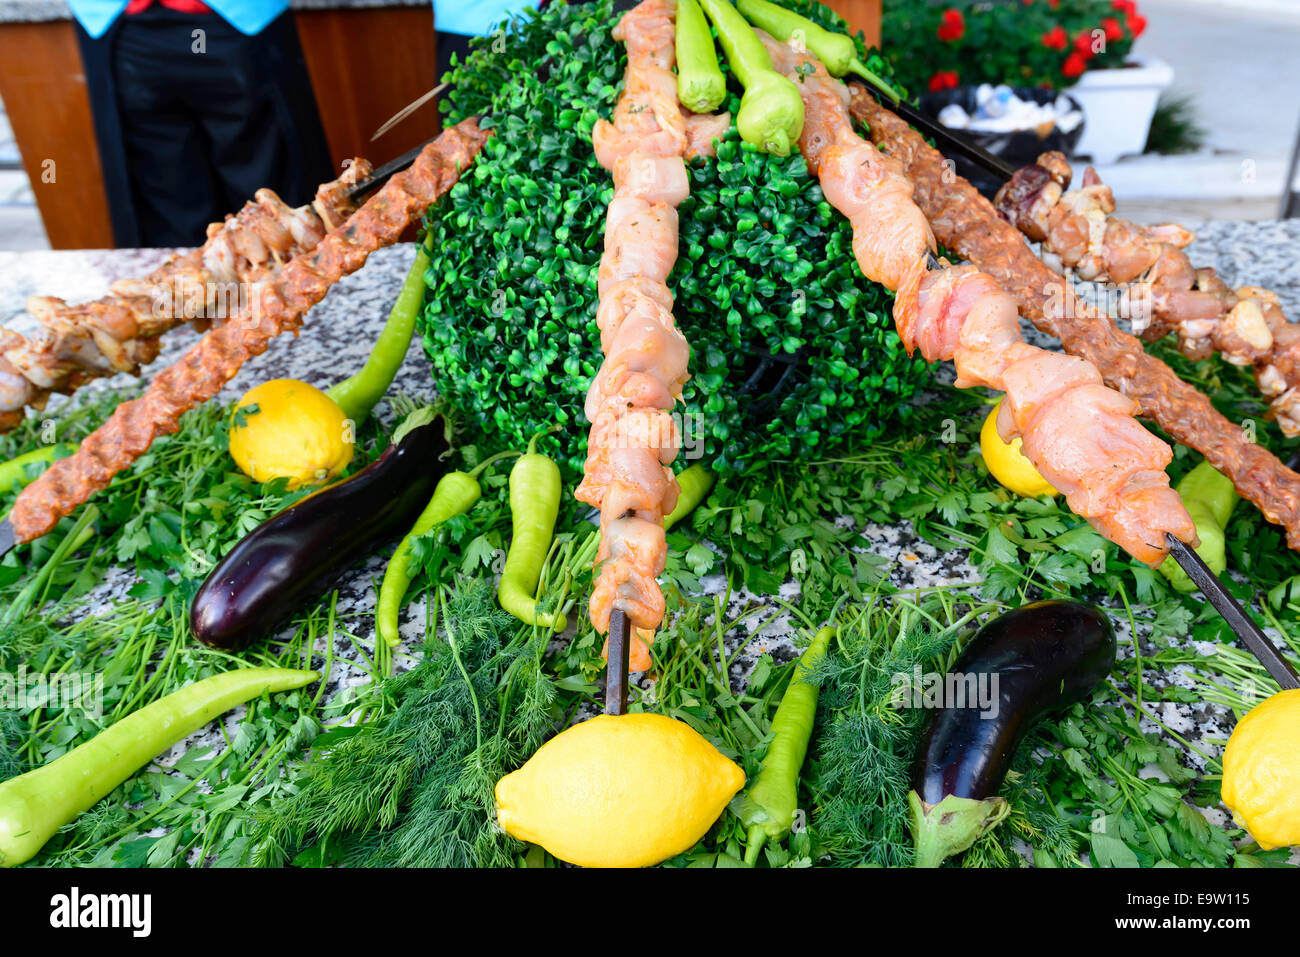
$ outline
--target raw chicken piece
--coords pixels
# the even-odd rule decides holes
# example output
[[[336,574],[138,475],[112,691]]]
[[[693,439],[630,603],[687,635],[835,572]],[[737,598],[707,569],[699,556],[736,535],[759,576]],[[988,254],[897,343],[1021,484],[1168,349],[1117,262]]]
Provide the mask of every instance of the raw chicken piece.
[[[598,292],[615,283],[638,277],[657,283],[665,282],[676,260],[678,251],[678,217],[675,209],[663,203],[648,203],[638,198],[616,198],[611,204],[607,224],[604,253],[598,269]]]
[[[684,337],[657,304],[642,304],[625,319],[614,336],[607,351],[607,358],[594,382],[602,395],[612,394],[626,371],[644,373],[654,376],[674,397],[679,397],[688,376],[689,347]]]
[[[689,184],[684,161],[679,154],[665,156],[648,153],[644,148],[638,148],[621,157],[615,164],[613,171],[616,194],[622,196],[636,196],[651,202],[660,202],[676,207],[689,195]]]
[[[660,306],[670,315],[674,306],[674,297],[663,282],[655,282],[640,276],[607,285],[599,294],[599,304],[597,312],[597,324],[602,334],[602,350],[607,351],[609,344],[624,320],[642,298],[647,298]]]
[[[687,146],[685,156],[688,163],[698,157],[713,157],[716,151],[713,141],[722,138],[730,128],[732,121],[731,113],[726,112],[716,114],[687,114],[686,121]]]
[[[616,608],[625,612],[634,626],[654,630],[663,618],[664,602],[656,580],[665,567],[666,549],[665,533],[661,522],[649,521],[635,516],[602,522],[602,541],[597,556],[598,573],[590,605],[590,615],[593,626],[600,632],[608,631],[610,614]]]

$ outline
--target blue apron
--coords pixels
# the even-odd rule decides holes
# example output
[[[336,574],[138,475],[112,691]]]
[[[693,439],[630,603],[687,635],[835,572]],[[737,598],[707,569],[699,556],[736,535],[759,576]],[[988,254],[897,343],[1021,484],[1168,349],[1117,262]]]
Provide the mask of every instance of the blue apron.
[[[261,32],[265,27],[289,8],[289,0],[203,0],[207,5],[240,32],[249,36],[254,36]],[[73,15],[93,40],[100,38],[127,7],[129,0],[68,0]]]
[[[437,31],[474,36],[486,36],[498,25],[509,18],[510,14],[520,12],[537,4],[534,0],[459,0],[433,0],[434,14],[434,26]]]

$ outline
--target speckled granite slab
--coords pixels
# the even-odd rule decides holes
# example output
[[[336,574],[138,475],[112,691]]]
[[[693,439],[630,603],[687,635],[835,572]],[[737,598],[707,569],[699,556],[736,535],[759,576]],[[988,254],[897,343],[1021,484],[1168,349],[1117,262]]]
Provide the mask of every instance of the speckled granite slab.
[[[354,370],[368,352],[414,255],[410,245],[378,251],[364,269],[340,282],[309,315],[299,337],[278,339],[266,354],[252,361],[220,394],[221,401],[233,400],[254,383],[277,377],[294,377],[325,387]],[[26,295],[59,295],[73,302],[101,295],[114,278],[145,274],[165,258],[166,250],[0,253],[0,312],[19,331],[30,330],[31,319],[20,314]],[[1281,223],[1216,223],[1203,227],[1192,251],[1195,262],[1216,266],[1230,284],[1262,284],[1279,292],[1290,316],[1300,316],[1300,221]],[[860,546],[893,562],[889,577],[897,587],[910,589],[975,580],[979,575],[962,550],[940,552],[919,538],[906,523],[892,526],[871,525],[863,529]],[[339,587],[338,616],[341,625],[365,647],[372,645],[375,586],[387,560],[381,554],[347,575]],[[732,678],[740,686],[759,655],[769,652],[782,661],[795,654],[790,621],[784,614],[766,618],[762,629],[756,616],[730,636],[730,650],[745,646],[733,669]],[[1231,715],[1217,705],[1170,704],[1159,705],[1159,718],[1206,754],[1217,755],[1231,726]],[[397,380],[395,390],[418,396],[433,395],[428,366],[416,342]],[[330,695],[365,681],[350,638],[339,636],[335,648],[341,659],[330,678]],[[132,584],[132,575],[116,572],[94,592],[90,613],[107,613]],[[169,335],[161,357],[145,374],[174,360],[198,338],[192,330],[180,328]],[[408,605],[401,628],[406,648],[417,648],[424,619],[422,608]],[[196,742],[222,747],[221,737],[210,732],[183,743],[159,762],[165,766]],[[1132,644],[1125,615],[1116,615],[1122,657],[1131,655]],[[1184,667],[1169,670],[1165,680],[1188,687],[1193,681]],[[760,600],[754,595],[733,593],[733,611]],[[720,575],[704,580],[705,590],[714,594],[726,588]],[[798,601],[798,586],[790,582],[783,590],[784,599]],[[91,385],[91,389],[127,384],[127,377]],[[1211,811],[1211,820],[1222,824],[1223,814]],[[1193,764],[1204,764],[1199,755],[1188,753]]]

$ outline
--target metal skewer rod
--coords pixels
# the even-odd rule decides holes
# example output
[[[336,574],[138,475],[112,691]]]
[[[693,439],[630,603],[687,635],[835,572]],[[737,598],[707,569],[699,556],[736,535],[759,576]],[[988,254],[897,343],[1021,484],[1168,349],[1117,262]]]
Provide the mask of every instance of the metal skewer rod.
[[[630,658],[631,624],[624,610],[616,608],[611,611],[608,633],[605,712],[612,715],[624,715],[627,709]],[[630,510],[622,514],[622,519],[630,516],[634,513]]]
[[[896,114],[927,135],[945,144],[949,151],[960,154],[1005,181],[1010,180],[1016,171],[1010,164],[963,137],[937,121],[927,116],[905,101],[893,102],[880,91],[868,84],[860,84],[883,106]]]
[[[370,177],[352,186],[348,191],[349,198],[355,200],[380,187],[394,175],[410,167],[426,146],[434,140],[430,139],[392,160],[373,170]]]
[[[1168,541],[1170,553],[1207,599],[1221,615],[1239,639],[1283,690],[1300,689],[1300,676],[1227,590],[1196,552],[1190,546],[1169,534]]]
[[[608,661],[605,700],[605,713],[612,715],[623,715],[627,712],[628,689],[628,675],[630,656],[631,626],[626,613],[620,609],[615,609],[611,612],[608,635]]]

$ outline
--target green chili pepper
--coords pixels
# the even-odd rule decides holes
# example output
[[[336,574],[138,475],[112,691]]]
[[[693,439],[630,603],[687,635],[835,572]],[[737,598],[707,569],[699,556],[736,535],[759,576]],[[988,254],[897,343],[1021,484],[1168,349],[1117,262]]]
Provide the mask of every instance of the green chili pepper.
[[[0,783],[0,866],[17,866],[31,859],[57,831],[118,787],[147,762],[236,705],[266,693],[285,691],[304,686],[320,678],[316,672],[274,668],[236,669],[201,680],[152,703],[121,720],[88,741],[45,766]]]
[[[410,556],[414,540],[450,518],[468,512],[483,494],[478,481],[478,475],[495,462],[519,453],[508,451],[489,457],[468,473],[457,471],[449,472],[440,479],[428,504],[409,532],[398,545],[386,569],[377,600],[376,615],[376,634],[391,647],[397,646],[400,640],[398,622],[402,602],[416,570]]]
[[[526,453],[520,457],[512,469],[509,479],[509,497],[512,516],[512,540],[498,587],[498,598],[502,608],[524,622],[562,631],[566,626],[564,614],[537,612],[535,594],[551,544],[562,493],[561,473],[555,462],[536,451],[537,434],[530,441]]]
[[[808,680],[824,656],[830,641],[838,633],[836,628],[828,626],[821,629],[797,662],[793,676],[771,723],[771,739],[759,774],[742,803],[741,820],[749,829],[745,860],[750,867],[755,864],[766,841],[779,839],[790,831],[797,809],[798,780],[814,726],[819,687]]]
[[[711,490],[716,480],[716,475],[703,464],[694,464],[675,476],[680,490],[675,508],[663,519],[667,531],[689,514],[701,503]]]
[[[416,318],[424,303],[425,289],[424,277],[430,262],[426,248],[422,245],[417,248],[415,260],[405,279],[384,326],[361,370],[329,389],[327,393],[354,423],[360,424],[388,390],[409,349]]]
[[[737,128],[742,140],[775,156],[788,156],[803,129],[804,107],[800,91],[789,78],[775,71],[770,56],[754,31],[728,0],[699,0],[715,27],[732,72],[745,88],[737,115]]]
[[[1281,611],[1285,606],[1293,612],[1300,611],[1300,575],[1296,575],[1283,581],[1270,590],[1267,597],[1269,604],[1276,610]]]
[[[832,76],[841,77],[850,72],[855,73],[886,94],[896,104],[900,95],[858,59],[856,43],[847,35],[830,32],[812,21],[792,11],[765,0],[737,0],[737,8],[749,22],[781,41],[787,41],[796,36],[802,43],[803,47],[821,61]]]
[[[1194,550],[1217,576],[1227,569],[1225,530],[1238,497],[1232,481],[1221,474],[1204,460],[1190,471],[1175,487],[1195,525],[1201,544]],[[1174,589],[1181,592],[1193,592],[1197,587],[1171,556],[1165,559],[1159,567]]]
[[[682,104],[695,113],[711,113],[721,105],[726,96],[726,80],[720,68],[709,27],[697,0],[677,0],[676,23],[676,49],[678,96]]]
[[[31,451],[0,464],[0,495],[23,487],[34,479],[28,477],[28,467],[34,464],[48,464],[56,459],[65,457],[74,453],[77,447],[64,443],[59,443]]]

